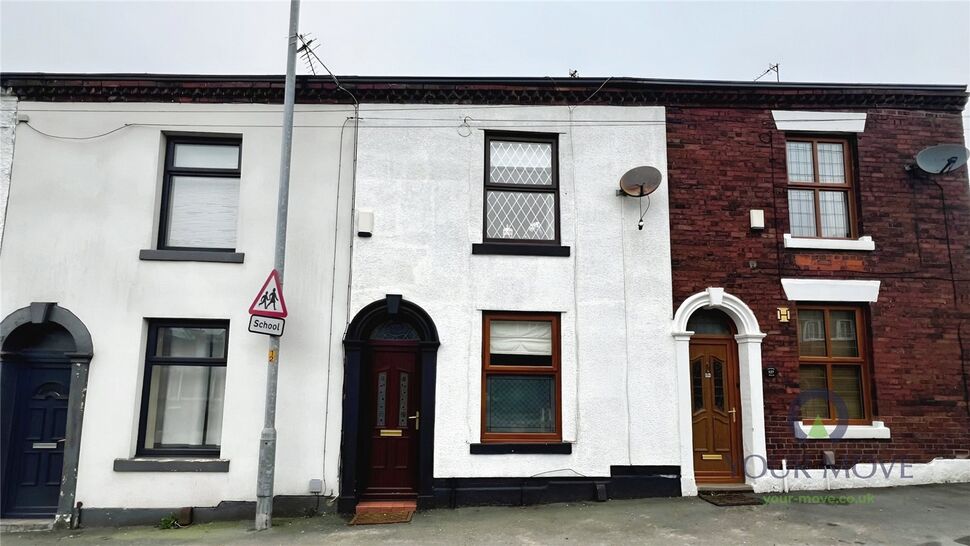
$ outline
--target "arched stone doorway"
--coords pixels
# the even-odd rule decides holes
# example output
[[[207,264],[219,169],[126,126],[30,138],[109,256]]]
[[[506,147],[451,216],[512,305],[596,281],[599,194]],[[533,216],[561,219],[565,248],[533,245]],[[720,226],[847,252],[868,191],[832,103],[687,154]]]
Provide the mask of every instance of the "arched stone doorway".
[[[93,346],[89,332],[82,322],[70,311],[50,302],[35,302],[8,315],[0,324],[0,389],[4,406],[0,414],[0,435],[4,447],[0,467],[3,476],[2,509],[4,516],[55,516],[55,527],[70,525],[75,499],[81,428],[89,365],[93,354]]]
[[[419,507],[431,506],[433,502],[433,469],[436,363],[439,340],[434,322],[423,309],[397,295],[389,295],[362,308],[351,322],[344,340],[345,355],[338,511],[351,513],[362,498],[416,498]]]
[[[676,366],[678,402],[678,426],[680,434],[681,468],[682,472],[681,487],[683,495],[697,495],[694,463],[693,420],[691,366],[691,339],[695,333],[688,326],[690,319],[698,310],[715,309],[724,313],[733,323],[733,336],[737,349],[740,416],[741,455],[744,462],[753,457],[760,457],[762,461],[766,460],[766,449],[762,376],[761,343],[765,335],[760,329],[757,319],[751,310],[743,301],[719,288],[713,287],[686,298],[675,313],[672,331],[676,347]]]

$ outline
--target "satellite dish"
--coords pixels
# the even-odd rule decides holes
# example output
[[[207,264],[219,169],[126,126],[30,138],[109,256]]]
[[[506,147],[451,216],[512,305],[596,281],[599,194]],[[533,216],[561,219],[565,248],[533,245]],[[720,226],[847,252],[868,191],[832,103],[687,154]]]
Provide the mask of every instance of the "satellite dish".
[[[964,146],[952,144],[946,144],[929,147],[923,150],[916,155],[916,165],[922,170],[930,174],[941,174],[953,171],[967,163],[968,159],[968,151]]]
[[[627,196],[636,197],[641,197],[649,195],[658,188],[662,180],[662,174],[657,168],[650,166],[640,166],[629,170],[622,176],[619,183],[621,191]]]

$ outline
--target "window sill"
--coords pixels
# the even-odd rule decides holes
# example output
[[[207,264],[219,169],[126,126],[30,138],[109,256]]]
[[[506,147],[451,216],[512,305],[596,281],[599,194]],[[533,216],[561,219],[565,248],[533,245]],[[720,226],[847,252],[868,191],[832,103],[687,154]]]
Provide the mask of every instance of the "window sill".
[[[477,454],[488,455],[499,454],[571,454],[572,450],[572,443],[479,443],[477,444],[470,444],[470,454]]]
[[[519,243],[476,243],[472,245],[472,254],[479,255],[506,255],[529,256],[543,256],[566,257],[570,257],[570,247],[566,246],[533,244]]]
[[[891,439],[891,430],[881,421],[873,421],[871,425],[846,425],[844,431],[839,438],[817,438],[809,436],[809,432],[812,427],[811,423],[806,423],[802,421],[796,422],[799,439],[810,440],[841,440],[864,439]],[[838,428],[838,425],[823,425],[827,433],[830,435]]]
[[[790,234],[784,234],[784,248],[803,249],[834,250],[867,251],[873,251],[875,247],[873,239],[868,236],[863,236],[856,240],[844,239],[806,238],[794,237]]]
[[[139,457],[127,459],[115,459],[113,468],[115,472],[228,472],[230,460],[224,459],[180,458],[146,457]]]
[[[245,254],[236,252],[195,251],[187,250],[166,250],[144,249],[139,252],[139,259],[145,261],[186,261],[205,262],[228,263],[243,263]]]

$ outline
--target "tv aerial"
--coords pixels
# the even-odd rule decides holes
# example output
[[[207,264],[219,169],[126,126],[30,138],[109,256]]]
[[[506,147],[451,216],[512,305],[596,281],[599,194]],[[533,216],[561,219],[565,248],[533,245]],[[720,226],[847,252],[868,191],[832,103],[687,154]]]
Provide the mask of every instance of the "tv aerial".
[[[644,225],[643,218],[649,208],[650,204],[649,195],[655,191],[660,185],[663,177],[661,172],[657,168],[650,166],[640,166],[629,170],[621,177],[619,183],[620,189],[617,193],[621,195],[638,198],[638,202],[640,213],[638,224],[638,230],[642,230]],[[642,197],[648,197],[647,209],[643,209],[642,204]]]
[[[926,148],[917,154],[915,161],[915,165],[924,172],[930,174],[942,174],[954,171],[968,162],[968,151],[964,146],[956,144],[944,144]]]

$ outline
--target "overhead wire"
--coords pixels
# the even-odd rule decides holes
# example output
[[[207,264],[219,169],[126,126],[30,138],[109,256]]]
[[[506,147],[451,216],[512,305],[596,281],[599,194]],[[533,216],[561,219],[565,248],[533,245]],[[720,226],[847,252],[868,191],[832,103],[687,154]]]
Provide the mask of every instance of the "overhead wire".
[[[121,126],[103,133],[87,136],[78,137],[76,136],[70,136],[54,135],[41,130],[35,127],[28,122],[23,122],[27,127],[36,132],[47,137],[56,139],[77,140],[90,140],[104,137],[137,124],[125,124]]]
[[[176,122],[160,123],[147,122],[127,123],[108,131],[92,135],[83,136],[57,135],[39,129],[29,122],[20,122],[34,131],[49,138],[71,140],[90,140],[104,137],[130,127],[167,127],[171,128],[192,127],[221,128],[280,128],[281,124],[233,123],[180,123]],[[522,122],[515,120],[469,120],[480,124],[495,123],[515,123],[518,128],[550,128],[575,126],[588,127],[637,127],[647,125],[661,125],[665,122],[644,121],[638,122],[609,121],[588,123],[576,123],[567,121],[529,120]],[[353,119],[357,122],[356,129],[452,129],[467,125],[466,121],[438,119],[426,121],[441,121],[437,124],[394,124],[386,123],[359,125],[361,121],[365,123],[374,118],[362,118],[354,115]],[[341,129],[343,124],[294,124],[294,128],[308,128]],[[413,121],[405,119],[383,118],[376,121]],[[426,120],[412,120],[420,122]]]

